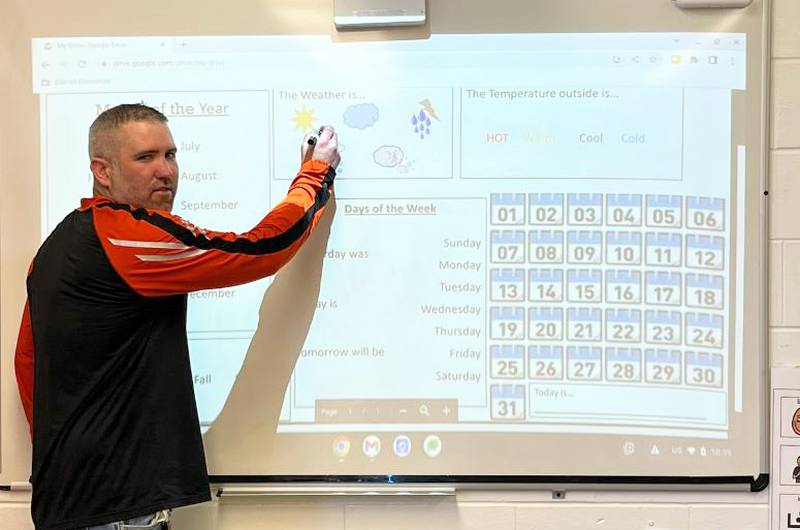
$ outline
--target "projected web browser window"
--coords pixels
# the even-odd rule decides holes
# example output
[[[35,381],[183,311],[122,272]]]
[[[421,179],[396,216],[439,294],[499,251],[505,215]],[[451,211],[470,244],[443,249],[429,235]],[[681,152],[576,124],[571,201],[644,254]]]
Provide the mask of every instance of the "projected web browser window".
[[[733,164],[746,153],[732,145],[732,93],[745,88],[745,37],[741,34],[623,34],[619,35],[435,35],[424,41],[332,44],[327,37],[35,39],[33,88],[41,95],[43,235],[92,188],[85,160],[85,129],[97,113],[117,101],[144,101],[166,113],[180,152],[181,186],[173,212],[209,228],[247,231],[282,196],[297,170],[299,138],[326,122],[336,126],[342,146],[342,164],[336,182],[337,212],[327,250],[316,313],[284,400],[279,433],[404,432],[524,432],[675,436],[725,440],[733,413],[741,409],[741,329],[731,320],[741,301],[735,273],[745,234],[737,230],[736,185],[743,186],[744,174]],[[231,389],[255,328],[265,282],[191,294],[188,330],[201,423],[212,425]]]

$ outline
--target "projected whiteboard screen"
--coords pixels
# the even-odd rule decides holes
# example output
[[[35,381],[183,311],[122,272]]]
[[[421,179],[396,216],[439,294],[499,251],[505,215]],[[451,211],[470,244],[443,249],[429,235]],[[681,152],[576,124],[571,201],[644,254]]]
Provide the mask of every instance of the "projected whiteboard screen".
[[[196,394],[212,475],[587,475],[716,476],[751,475],[758,470],[758,409],[751,399],[759,377],[744,347],[744,203],[746,146],[734,142],[735,98],[747,90],[744,33],[436,35],[421,41],[332,43],[327,36],[253,37],[34,38],[34,88],[40,94],[43,238],[92,188],[86,152],[86,129],[99,112],[116,103],[142,101],[166,113],[178,148],[180,184],[174,212],[198,226],[242,232],[254,225],[283,195],[299,166],[299,143],[304,134],[330,123],[338,130],[343,159],[335,185],[335,214],[277,279],[189,295],[188,333]]]

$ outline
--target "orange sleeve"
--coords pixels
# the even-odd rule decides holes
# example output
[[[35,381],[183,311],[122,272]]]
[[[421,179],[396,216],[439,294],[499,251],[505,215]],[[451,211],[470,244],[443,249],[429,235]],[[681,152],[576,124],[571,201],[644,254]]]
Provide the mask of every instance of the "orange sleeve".
[[[322,161],[309,161],[304,163],[290,187],[286,197],[251,230],[242,234],[202,230],[180,218],[163,211],[142,209],[132,210],[127,206],[108,202],[95,205],[93,209],[95,229],[106,254],[117,272],[133,290],[144,296],[162,296],[241,284],[274,274],[293,257],[319,220],[329,197],[335,171]]]
[[[30,315],[29,305],[26,299],[15,352],[14,362],[16,378],[19,392],[24,411],[29,425],[29,429],[32,436],[33,430],[34,352],[33,338]]]

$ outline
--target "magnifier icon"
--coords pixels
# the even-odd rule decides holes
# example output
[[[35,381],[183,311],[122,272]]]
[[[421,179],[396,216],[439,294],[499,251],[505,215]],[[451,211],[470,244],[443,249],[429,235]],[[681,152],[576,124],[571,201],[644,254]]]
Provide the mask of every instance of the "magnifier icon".
[[[424,405],[420,405],[418,410],[420,414],[426,416],[430,416],[430,414],[429,409],[427,405],[423,404]]]

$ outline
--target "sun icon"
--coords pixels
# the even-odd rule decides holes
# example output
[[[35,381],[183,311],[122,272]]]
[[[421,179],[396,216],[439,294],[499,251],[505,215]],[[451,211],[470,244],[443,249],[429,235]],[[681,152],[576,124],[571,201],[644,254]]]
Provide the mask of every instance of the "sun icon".
[[[296,129],[305,132],[315,129],[313,125],[316,120],[313,110],[307,109],[304,107],[300,110],[295,109],[295,114],[293,119]]]

